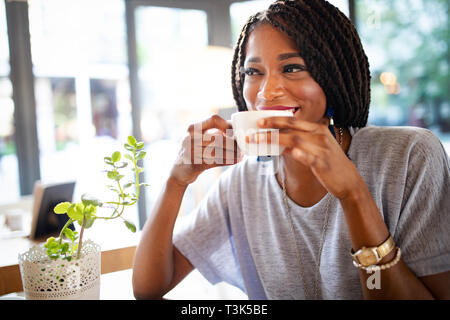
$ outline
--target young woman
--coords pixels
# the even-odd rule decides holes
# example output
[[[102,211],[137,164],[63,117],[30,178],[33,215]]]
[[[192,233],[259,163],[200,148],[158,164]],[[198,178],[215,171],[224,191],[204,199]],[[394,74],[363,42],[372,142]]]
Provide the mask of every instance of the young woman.
[[[225,281],[240,288],[252,299],[450,299],[450,169],[449,160],[439,140],[428,130],[408,127],[396,128],[366,126],[370,101],[370,75],[368,62],[354,26],[340,11],[325,0],[308,1],[277,1],[265,11],[252,16],[244,27],[236,47],[232,67],[232,87],[239,111],[290,108],[295,117],[267,118],[259,124],[261,128],[279,128],[278,143],[286,147],[273,174],[267,174],[264,163],[249,157],[240,162],[236,149],[222,152],[234,155],[234,165],[224,172],[197,209],[174,227],[185,189],[206,169],[220,165],[204,159],[200,165],[177,161],[153,211],[146,223],[136,254],[133,277],[134,292],[137,298],[160,298],[196,267],[212,283]],[[180,159],[197,147],[206,148],[210,140],[194,139],[196,125],[191,125],[180,152]],[[225,133],[229,126],[224,119],[214,116],[200,123],[203,132],[215,128]],[[250,142],[257,143],[262,139],[256,135],[247,137]],[[223,133],[223,146],[231,145]]]

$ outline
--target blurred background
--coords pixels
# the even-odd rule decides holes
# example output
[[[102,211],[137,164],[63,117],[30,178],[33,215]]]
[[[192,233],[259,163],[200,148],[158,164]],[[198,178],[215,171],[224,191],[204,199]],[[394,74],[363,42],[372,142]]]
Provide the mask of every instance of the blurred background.
[[[142,226],[153,205],[174,161],[181,139],[189,124],[200,121],[214,113],[227,115],[235,109],[230,83],[232,49],[248,16],[267,7],[273,1],[189,0],[44,0],[15,1],[3,0],[0,5],[0,203],[18,202],[23,195],[31,194],[36,179],[46,183],[76,180],[75,200],[88,191],[100,197],[108,196],[103,157],[121,149],[127,136],[132,134],[146,143],[145,182],[150,184],[139,207],[127,213],[129,219]],[[449,51],[449,1],[445,0],[336,0],[331,2],[353,20],[359,32],[369,59],[372,75],[372,103],[368,122],[375,125],[427,127],[436,134],[450,154]],[[222,170],[213,169],[204,173],[188,190],[182,204],[181,215],[193,209]]]

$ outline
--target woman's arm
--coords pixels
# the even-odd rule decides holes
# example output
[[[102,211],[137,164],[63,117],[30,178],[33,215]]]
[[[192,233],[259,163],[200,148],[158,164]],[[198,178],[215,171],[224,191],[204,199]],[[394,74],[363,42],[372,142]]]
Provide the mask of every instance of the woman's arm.
[[[278,136],[280,145],[288,147],[290,153],[296,160],[309,167],[321,184],[332,194],[339,199],[345,214],[348,228],[352,241],[353,248],[356,252],[363,246],[368,247],[381,245],[389,236],[389,231],[367,186],[354,165],[347,157],[339,145],[329,132],[327,124],[312,123],[288,117],[279,117],[275,118],[266,118],[264,122],[259,124],[263,128],[275,128],[280,129]],[[423,282],[400,260],[395,266],[381,271],[381,289],[368,290],[367,280],[371,275],[364,270],[360,270],[361,282],[365,299],[420,299],[449,298],[449,286],[450,272],[446,272],[430,277],[423,277]],[[382,264],[392,261],[395,257],[395,250],[382,259],[378,264]],[[257,136],[252,138],[258,140]]]
[[[385,223],[365,183],[362,180],[346,198],[339,200],[345,213],[347,225],[351,236],[354,251],[359,250],[362,246],[371,247],[376,247],[383,243],[389,236],[389,232]],[[409,268],[400,260],[396,265],[388,269],[380,271],[380,288],[370,289],[367,283],[368,278],[373,275],[362,269],[360,271],[361,285],[365,299],[433,299],[434,297],[432,293],[419,278],[415,276]],[[394,250],[380,261],[380,264],[384,264],[394,259],[396,251]]]
[[[187,187],[179,184],[174,180],[169,178],[164,187],[158,199],[154,209],[145,224],[140,242],[136,251],[133,270],[133,288],[134,294],[137,299],[159,299],[172,287],[188,274],[193,268],[189,261],[176,250],[172,243],[172,234],[176,218],[178,214],[183,196]],[[177,282],[173,283],[175,278]]]
[[[202,122],[191,125],[183,142],[176,162],[151,214],[145,224],[141,239],[135,254],[132,280],[135,297],[139,299],[159,299],[187,275],[193,268],[190,262],[173,246],[172,239],[174,226],[187,186],[195,181],[202,172],[210,168],[233,164],[239,162],[238,151],[235,141],[225,135],[227,129],[232,128],[226,121],[215,115]],[[214,141],[210,142],[212,138],[204,133],[209,129],[220,129],[223,134],[219,133],[214,135]],[[227,146],[232,146],[233,150],[227,150]],[[210,152],[212,147],[215,152]]]

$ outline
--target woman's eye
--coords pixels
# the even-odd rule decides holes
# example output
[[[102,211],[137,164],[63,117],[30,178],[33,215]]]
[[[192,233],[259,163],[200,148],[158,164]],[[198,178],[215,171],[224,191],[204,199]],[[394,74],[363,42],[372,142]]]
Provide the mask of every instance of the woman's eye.
[[[255,74],[260,74],[258,70],[253,68],[246,68],[244,71],[245,75],[250,76],[257,75]]]
[[[288,65],[283,68],[283,71],[289,73],[293,73],[302,71],[306,70],[306,67],[298,64],[291,64],[293,65]]]

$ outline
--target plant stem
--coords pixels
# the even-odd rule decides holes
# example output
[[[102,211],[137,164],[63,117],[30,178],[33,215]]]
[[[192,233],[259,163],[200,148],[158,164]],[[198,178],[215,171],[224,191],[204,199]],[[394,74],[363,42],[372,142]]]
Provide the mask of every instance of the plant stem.
[[[83,221],[82,226],[80,232],[80,234],[78,246],[77,259],[81,258],[80,257],[82,245],[82,240],[85,227],[86,221],[86,217],[84,213],[83,216]]]
[[[69,219],[64,226],[61,231],[59,237],[59,244],[63,243],[62,242],[62,239],[64,231],[72,222],[73,224],[73,220],[71,219]]]

